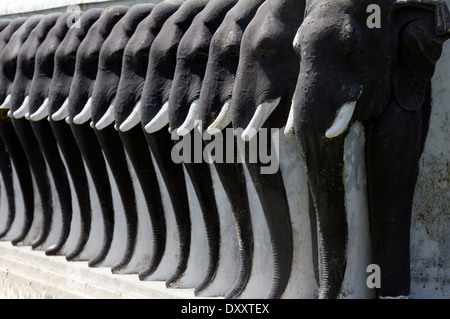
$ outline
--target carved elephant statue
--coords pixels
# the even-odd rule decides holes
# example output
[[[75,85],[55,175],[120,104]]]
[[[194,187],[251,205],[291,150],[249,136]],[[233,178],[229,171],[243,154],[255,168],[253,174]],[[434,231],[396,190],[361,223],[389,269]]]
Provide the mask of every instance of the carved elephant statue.
[[[309,183],[316,212],[319,249],[320,298],[335,298],[339,293],[346,266],[346,246],[347,228],[345,210],[345,191],[343,181],[343,157],[344,141],[349,128],[356,122],[362,124],[366,135],[365,156],[368,205],[373,254],[373,260],[381,269],[381,287],[376,289],[378,297],[400,297],[410,295],[410,232],[412,203],[419,167],[419,161],[427,135],[431,110],[430,80],[434,72],[434,67],[441,54],[443,42],[449,38],[448,9],[444,1],[379,1],[381,28],[371,28],[367,23],[369,1],[310,1],[305,19],[298,31],[294,44],[301,61],[300,71],[293,106],[293,125],[306,166]]]

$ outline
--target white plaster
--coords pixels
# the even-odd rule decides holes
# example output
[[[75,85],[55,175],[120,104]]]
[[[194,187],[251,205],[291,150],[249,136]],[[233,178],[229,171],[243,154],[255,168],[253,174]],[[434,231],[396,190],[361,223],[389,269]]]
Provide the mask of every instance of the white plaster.
[[[127,240],[127,234],[125,217],[125,213],[121,197],[118,188],[117,184],[114,178],[109,165],[105,157],[105,161],[108,175],[111,188],[113,203],[114,215],[114,228],[111,246],[107,255],[104,261],[101,265],[103,267],[110,267],[115,265],[121,261],[125,253]]]
[[[430,127],[424,151],[420,160],[420,168],[413,205],[411,233],[411,291],[410,295],[411,299],[426,298],[450,298],[450,209],[449,205],[450,201],[450,111],[448,102],[450,98],[450,44],[448,40],[444,45],[441,59],[437,62],[435,74],[432,80],[432,112],[430,122]],[[450,1],[446,2],[450,6]]]
[[[228,199],[214,165],[210,165],[211,173],[215,196],[217,203],[220,222],[220,232],[221,240],[220,245],[219,264],[215,278],[210,285],[201,295],[202,297],[223,296],[227,294],[233,287],[237,279],[239,271],[239,248],[236,230],[231,208]]]
[[[72,217],[70,225],[69,235],[68,236],[65,244],[62,250],[63,254],[66,255],[74,251],[78,242],[80,236],[81,226],[81,210],[79,206],[77,196],[73,182],[73,180],[68,168],[67,163],[64,157],[61,152],[60,148],[58,146],[59,153],[65,167],[70,188],[71,193],[72,209]]]
[[[0,233],[4,231],[6,227],[8,212],[9,214],[9,208],[7,194],[3,178],[3,177],[0,173]]]
[[[347,255],[347,266],[339,298],[352,299],[370,299],[375,298],[375,291],[367,287],[366,280],[369,274],[366,271],[368,265],[372,264],[372,253],[370,237],[366,189],[364,153],[364,145],[365,141],[364,128],[358,121],[350,130],[345,142],[344,159],[345,163],[344,182],[346,193],[346,203],[348,230]]]
[[[38,237],[40,233],[42,228],[43,218],[43,210],[42,206],[41,199],[35,179],[32,173],[33,188],[34,194],[34,212],[33,221],[31,225],[30,229],[27,235],[24,240],[19,245],[31,245]],[[42,249],[42,246],[35,248],[38,249]],[[24,221],[23,219],[22,219],[22,226]],[[17,200],[16,203],[17,206]]]
[[[47,161],[45,160],[47,164],[47,174],[49,182],[50,190],[52,201],[52,214],[51,225],[49,233],[47,238],[41,246],[44,249],[48,249],[59,241],[61,231],[62,223],[62,215],[60,202],[56,188],[53,176],[49,168]]]
[[[309,208],[309,199],[307,179],[305,169],[305,165],[301,157],[296,139],[286,138],[283,134],[279,134],[280,138],[280,152],[279,150],[280,168],[284,181],[290,212],[293,235],[293,246],[294,248],[292,269],[290,279],[282,298],[291,299],[305,298],[310,299],[315,298],[318,288],[314,276]]]
[[[188,195],[191,220],[191,247],[186,272],[173,286],[173,288],[195,288],[202,280],[206,273],[209,260],[208,247],[207,242],[205,225],[199,203],[189,175],[183,166],[183,170],[184,170]]]
[[[24,204],[24,196],[21,189],[18,178],[16,169],[13,161],[11,161],[13,184],[15,195],[14,202],[15,200],[15,217],[10,229],[3,239],[6,240],[12,240],[20,234],[24,220],[25,209]]]
[[[156,174],[160,190],[161,198],[165,214],[167,235],[166,240],[166,246],[165,251],[159,266],[152,275],[148,277],[148,280],[166,280],[175,273],[178,263],[178,258],[180,250],[180,244],[175,216],[173,208],[169,194],[161,173],[154,157],[152,153],[151,155],[152,161]]]
[[[135,274],[145,269],[150,261],[153,248],[151,244],[153,234],[150,220],[143,192],[132,164],[127,153],[126,157],[135,193],[137,208],[137,234],[136,243],[132,258],[128,264],[120,272],[120,274]]]
[[[91,222],[89,236],[85,246],[79,256],[79,260],[91,260],[95,257],[100,253],[103,242],[104,234],[103,223],[103,219],[99,200],[92,177],[88,168],[84,162],[84,165],[88,182],[88,187],[90,196],[91,204]]]
[[[240,297],[240,299],[261,299],[266,297],[270,289],[272,280],[273,264],[272,250],[268,228],[264,216],[261,204],[258,197],[257,193],[247,169],[246,165],[243,165],[246,181],[249,200],[253,231],[254,245],[252,269],[248,283]]]

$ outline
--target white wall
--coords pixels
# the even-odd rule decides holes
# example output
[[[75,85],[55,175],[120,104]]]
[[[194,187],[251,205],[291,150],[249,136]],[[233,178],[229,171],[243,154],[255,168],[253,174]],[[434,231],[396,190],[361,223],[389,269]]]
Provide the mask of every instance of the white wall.
[[[20,16],[57,11],[65,11],[69,5],[79,5],[83,11],[94,7],[105,7],[113,5],[123,5],[130,6],[139,3],[157,3],[163,0],[45,0],[41,1],[33,0],[0,0],[0,16],[5,16],[12,17],[20,15]]]

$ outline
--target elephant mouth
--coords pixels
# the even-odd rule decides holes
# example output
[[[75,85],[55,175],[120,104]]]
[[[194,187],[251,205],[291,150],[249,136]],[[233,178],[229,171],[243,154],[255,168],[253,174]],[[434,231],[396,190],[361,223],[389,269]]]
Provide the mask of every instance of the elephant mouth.
[[[355,100],[348,102],[343,103],[338,110],[335,118],[331,125],[325,133],[325,137],[329,139],[337,137],[344,133],[347,129],[353,117],[357,103],[361,96],[362,92],[362,87],[358,96]]]
[[[232,122],[231,109],[231,98],[230,98],[225,101],[225,102],[219,113],[219,114],[212,124],[207,128],[207,133],[210,135],[215,135],[222,131],[224,129]]]
[[[163,105],[162,107],[151,121],[145,125],[144,130],[149,134],[155,133],[165,127],[169,122],[169,103],[167,100]]]
[[[35,122],[38,121],[42,120],[48,116],[49,112],[49,98],[47,97],[44,101],[42,105],[30,116],[30,120]]]
[[[248,125],[240,137],[245,141],[249,141],[255,137],[258,132],[279,104],[281,100],[281,96],[277,98],[272,100],[265,101],[258,106],[254,115],[250,121]]]
[[[98,130],[102,130],[106,128],[108,126],[115,122],[114,112],[116,101],[116,97],[115,97],[104,114],[100,119],[95,125],[95,128]]]
[[[199,119],[198,121],[199,109],[199,99],[197,98],[191,102],[189,110],[186,118],[182,125],[176,131],[179,136],[185,136],[197,126],[198,126]]]
[[[351,102],[347,102],[342,105],[339,109],[336,117],[333,122],[332,126],[326,131],[325,136],[329,139],[336,137],[342,134],[347,128],[353,116],[355,108],[357,101],[353,101]]]

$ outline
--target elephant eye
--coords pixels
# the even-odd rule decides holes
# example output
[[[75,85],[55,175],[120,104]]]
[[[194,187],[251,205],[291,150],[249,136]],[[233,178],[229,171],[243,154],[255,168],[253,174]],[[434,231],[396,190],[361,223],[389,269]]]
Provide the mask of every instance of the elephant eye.
[[[178,48],[178,44],[174,44],[176,45],[172,45],[169,49],[167,49],[164,55],[165,59],[168,61],[170,61],[176,59],[176,56]]]
[[[196,61],[203,61],[208,60],[208,53],[202,50],[198,50],[190,54],[190,59]]]
[[[123,50],[118,50],[114,52],[111,55],[111,61],[122,61],[123,54]]]
[[[237,60],[239,59],[239,46],[235,45],[231,46],[229,46],[225,48],[224,53],[225,56],[230,59]]]
[[[272,59],[276,54],[276,50],[266,50],[268,49],[263,50],[261,49],[256,51],[256,54],[262,61],[266,62],[270,62]]]

